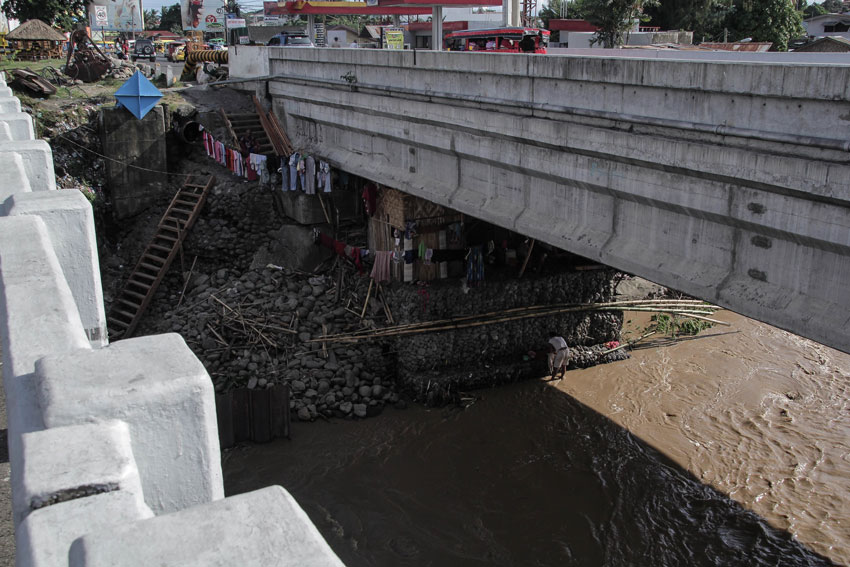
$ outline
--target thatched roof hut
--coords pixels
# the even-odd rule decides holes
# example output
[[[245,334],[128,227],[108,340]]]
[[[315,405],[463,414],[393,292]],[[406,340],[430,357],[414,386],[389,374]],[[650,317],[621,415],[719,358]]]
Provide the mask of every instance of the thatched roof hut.
[[[10,32],[7,36],[7,40],[30,41],[55,41],[62,42],[66,41],[65,36],[41,20],[34,19],[25,22]]]

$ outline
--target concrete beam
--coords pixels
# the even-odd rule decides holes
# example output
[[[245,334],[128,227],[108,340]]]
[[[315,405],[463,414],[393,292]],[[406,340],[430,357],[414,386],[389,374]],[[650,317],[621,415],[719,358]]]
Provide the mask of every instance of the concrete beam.
[[[153,514],[139,495],[120,490],[64,502],[32,512],[16,529],[16,567],[67,567],[69,551],[73,542],[85,534],[108,532],[116,527],[151,518]],[[157,542],[147,542],[155,546]]]
[[[133,453],[137,461],[146,502],[157,515],[224,498],[213,387],[211,380],[203,366],[177,333],[124,340],[98,350],[81,350],[65,355],[45,357],[36,364],[36,391],[45,426],[54,427],[83,423],[95,419],[118,419],[129,423]]]
[[[3,204],[7,215],[35,215],[41,217],[44,221],[67,282],[71,289],[86,333],[93,347],[99,348],[107,344],[107,331],[92,206],[79,190],[64,190],[15,194]]]
[[[850,163],[847,158],[850,141],[824,121],[847,109],[850,89],[831,74],[804,66],[556,57],[477,57],[473,54],[407,53],[272,53],[271,70],[280,74],[268,87],[296,145],[346,170],[690,294],[849,352],[850,329],[850,299],[842,291],[850,275]],[[359,78],[355,89],[337,78],[348,71]],[[834,66],[829,70],[850,81],[850,67]],[[804,83],[816,75],[820,84]]]
[[[330,548],[297,502],[281,487],[273,486],[249,493],[230,497],[225,500],[83,536],[72,545],[69,555],[69,567],[92,567],[121,565],[125,567],[148,567],[152,565],[180,565],[184,567],[218,565],[273,565],[307,567],[344,567],[342,563]]]
[[[51,147],[45,140],[25,140],[0,145],[0,155],[10,153],[16,153],[20,155],[23,161],[25,172],[33,191],[56,190],[55,179]]]
[[[114,491],[123,491],[143,501],[143,495],[137,467],[131,448],[130,432],[126,422],[110,421],[55,428],[24,434],[22,438],[22,457],[24,462],[22,484],[28,513],[63,502]]]

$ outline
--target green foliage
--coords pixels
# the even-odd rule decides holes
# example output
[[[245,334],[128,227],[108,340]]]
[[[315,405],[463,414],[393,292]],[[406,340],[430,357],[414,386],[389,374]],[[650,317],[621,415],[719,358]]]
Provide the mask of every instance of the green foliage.
[[[667,314],[659,314],[654,316],[650,319],[655,322],[655,328],[658,333],[676,335],[697,335],[700,331],[713,327],[711,322],[688,318],[673,317]]]
[[[51,25],[57,26],[66,31],[71,31],[77,23],[86,21],[86,0],[5,0],[2,9],[6,17],[18,19],[22,22],[32,19],[39,19]]]
[[[161,9],[160,18],[159,29],[169,30],[175,33],[183,34],[181,8],[180,3],[169,6],[165,6]]]
[[[804,34],[801,16],[789,0],[735,0],[734,5],[735,11],[729,15],[726,21],[726,26],[729,31],[729,41],[737,41],[745,38],[749,38],[757,42],[772,42],[775,50],[786,51],[790,40]]]
[[[839,0],[824,0],[821,5],[824,10],[826,10],[826,13],[843,13],[843,3]]]
[[[576,3],[568,0],[548,0],[547,4],[540,11],[538,16],[542,22],[542,26],[547,29],[549,28],[549,20],[556,19],[579,18],[581,17]]]
[[[591,23],[600,28],[593,39],[593,43],[601,43],[605,48],[621,47],[625,42],[626,33],[633,28],[635,20],[645,20],[644,9],[657,4],[659,0],[578,0],[576,7],[579,15]]]
[[[805,8],[802,12],[805,19],[811,18],[820,15],[824,15],[830,12],[820,4],[813,3]]]
[[[725,21],[732,8],[728,0],[666,0],[647,9],[647,13],[650,17],[653,26],[657,26],[664,30],[672,30],[676,29],[693,31],[695,42],[717,40],[722,39]]]
[[[144,23],[144,29],[149,30],[159,29],[158,27],[160,23],[159,13],[155,8],[150,10],[145,10],[143,15]]]

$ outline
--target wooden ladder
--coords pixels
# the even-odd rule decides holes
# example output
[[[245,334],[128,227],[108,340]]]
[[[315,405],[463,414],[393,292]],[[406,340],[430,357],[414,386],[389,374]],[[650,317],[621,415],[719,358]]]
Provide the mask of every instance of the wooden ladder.
[[[114,301],[107,321],[111,339],[127,338],[132,335],[173,260],[182,248],[182,243],[197,218],[209,192],[215,182],[215,178],[211,176],[204,185],[193,183],[190,175],[183,186],[175,195],[162,218],[153,237],[143,253],[121,292]]]

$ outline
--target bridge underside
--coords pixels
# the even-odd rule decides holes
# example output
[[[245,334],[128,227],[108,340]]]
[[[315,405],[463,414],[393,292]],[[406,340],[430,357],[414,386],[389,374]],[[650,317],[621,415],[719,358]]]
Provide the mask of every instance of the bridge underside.
[[[850,293],[846,292],[850,271],[850,170],[845,142],[822,136],[850,119],[848,68],[813,69],[799,66],[731,64],[453,53],[391,53],[361,50],[275,50],[269,91],[295,145],[345,170],[673,288],[850,353]]]

